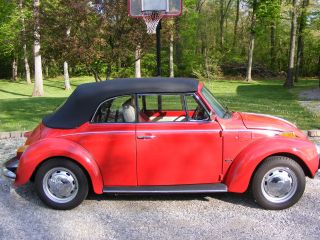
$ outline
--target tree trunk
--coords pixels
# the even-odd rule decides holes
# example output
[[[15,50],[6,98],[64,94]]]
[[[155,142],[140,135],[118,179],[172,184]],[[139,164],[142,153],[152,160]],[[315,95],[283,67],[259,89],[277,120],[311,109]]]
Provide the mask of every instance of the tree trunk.
[[[34,72],[35,76],[34,89],[32,95],[33,96],[43,96],[44,94],[43,86],[42,65],[40,49],[41,48],[40,41],[40,24],[39,20],[40,4],[40,0],[34,0],[33,5],[34,28]]]
[[[175,18],[174,21],[174,28],[176,39],[174,42],[175,46],[174,45],[175,55],[175,62],[178,69],[182,66],[182,61],[183,55],[181,39],[181,19],[179,18]]]
[[[205,62],[205,66],[206,78],[209,78],[210,72],[209,66],[208,51],[206,47],[204,48]]]
[[[173,53],[174,49],[174,35],[172,29],[170,32],[170,52],[169,57],[170,73],[170,77],[174,78],[174,51]]]
[[[254,0],[253,3],[253,10],[251,20],[251,29],[249,46],[248,55],[248,62],[247,69],[246,80],[247,82],[252,81],[252,72],[253,56],[255,39],[256,32],[255,34],[256,22],[256,16],[257,0]]]
[[[234,49],[236,44],[238,33],[239,18],[240,12],[240,0],[237,0],[236,11],[236,15],[234,27],[234,32],[233,45],[233,49]]]
[[[14,58],[12,64],[12,81],[16,81],[17,79],[17,66],[18,68],[16,58]]]
[[[277,60],[276,53],[276,24],[274,21],[271,23],[270,32],[270,65],[272,70],[275,71],[276,71],[276,58]]]
[[[307,16],[307,11],[306,9],[309,4],[309,0],[303,0],[302,7],[301,15],[299,21],[298,41],[297,44],[297,59],[295,75],[295,82],[298,82],[302,67],[303,62],[304,44],[304,31],[306,26]]]
[[[320,56],[319,54],[318,65],[318,73],[319,85],[319,89],[320,87]]]
[[[100,82],[101,80],[101,79],[97,71],[91,67],[89,69],[94,76],[96,82]]]
[[[111,76],[112,67],[110,63],[107,65],[106,72],[106,80],[108,80],[112,77]]]
[[[137,78],[141,78],[141,51],[140,44],[138,44],[135,51],[135,77]]]
[[[288,65],[287,78],[285,84],[284,82],[284,87],[291,88],[294,86],[293,76],[294,72],[295,48],[296,37],[297,23],[297,0],[292,0],[292,4],[291,23],[290,44],[289,53]]]
[[[68,64],[65,60],[64,65],[64,86],[65,90],[71,90],[69,75],[68,66]]]
[[[20,0],[19,2],[19,6],[20,12],[22,17],[21,18],[22,31],[21,32],[22,36],[24,60],[25,71],[27,84],[31,84],[30,69],[28,59],[26,40],[26,35],[25,22],[23,10],[23,0]]]
[[[220,24],[219,22],[220,28],[220,45],[223,50],[224,47],[224,43],[225,41],[224,37],[225,29],[227,27],[227,23],[224,27],[226,17],[232,1],[233,0],[229,0],[225,8],[225,0],[220,0]]]
[[[48,78],[49,78],[49,66],[47,65],[45,65],[45,77]]]
[[[220,45],[222,49],[224,46],[224,0],[220,0],[220,25],[219,23],[220,29]]]
[[[68,63],[66,60],[64,63],[64,86],[65,90],[71,90],[70,82],[69,73]],[[66,33],[66,37],[68,38],[70,37],[71,27],[68,27]]]

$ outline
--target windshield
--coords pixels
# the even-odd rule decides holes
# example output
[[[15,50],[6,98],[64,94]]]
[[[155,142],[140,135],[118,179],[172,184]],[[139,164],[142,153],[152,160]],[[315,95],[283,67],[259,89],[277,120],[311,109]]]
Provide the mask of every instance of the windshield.
[[[205,87],[202,88],[202,93],[205,98],[210,105],[214,110],[217,115],[221,118],[229,118],[231,115],[227,108],[226,108],[219,102],[216,99],[209,90]]]

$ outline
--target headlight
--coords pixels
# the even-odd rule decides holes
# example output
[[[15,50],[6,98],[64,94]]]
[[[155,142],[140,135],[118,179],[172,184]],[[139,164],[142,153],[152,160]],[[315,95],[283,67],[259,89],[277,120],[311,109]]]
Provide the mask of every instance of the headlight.
[[[320,158],[320,144],[315,144],[317,152]]]
[[[289,138],[296,138],[297,137],[295,133],[290,131],[288,132],[284,132],[277,134],[280,136],[286,137]]]

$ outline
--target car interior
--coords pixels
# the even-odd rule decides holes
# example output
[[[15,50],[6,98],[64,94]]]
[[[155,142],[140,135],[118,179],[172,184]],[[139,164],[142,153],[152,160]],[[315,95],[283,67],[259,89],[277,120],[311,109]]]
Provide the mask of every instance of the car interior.
[[[145,95],[139,95],[137,100],[138,106],[136,105],[134,96],[122,96],[108,100],[102,104],[97,111],[93,120],[94,123],[113,123],[120,122],[127,123],[136,121],[137,110],[138,112],[138,122],[174,122],[197,121],[209,120],[209,115],[206,110],[192,94],[186,95],[181,94],[177,95],[161,94],[147,94]]]

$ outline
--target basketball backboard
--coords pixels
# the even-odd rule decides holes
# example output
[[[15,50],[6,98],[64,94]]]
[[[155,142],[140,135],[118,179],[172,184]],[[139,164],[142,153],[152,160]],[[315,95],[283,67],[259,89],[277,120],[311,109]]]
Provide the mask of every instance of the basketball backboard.
[[[182,12],[182,0],[128,0],[128,6],[129,14],[131,17],[138,18],[143,18],[144,16],[143,12],[151,12],[155,11],[159,12],[163,12],[163,17],[169,17],[180,16]]]

